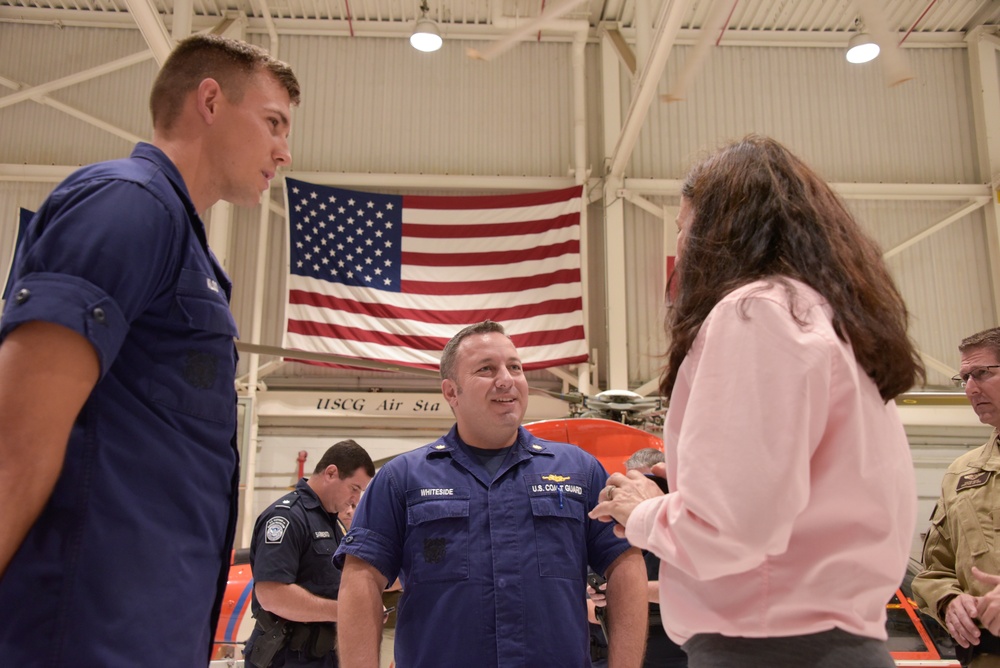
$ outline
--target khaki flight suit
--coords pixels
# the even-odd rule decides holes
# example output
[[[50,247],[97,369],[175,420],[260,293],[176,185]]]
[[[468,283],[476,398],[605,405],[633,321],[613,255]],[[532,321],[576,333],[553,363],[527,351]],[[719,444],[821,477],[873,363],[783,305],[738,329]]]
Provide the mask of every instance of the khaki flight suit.
[[[1000,556],[997,552],[1000,529],[1000,451],[998,447],[998,434],[995,429],[989,441],[984,445],[957,458],[949,467],[942,480],[941,496],[935,508],[924,544],[923,555],[924,570],[913,580],[913,594],[922,611],[936,618],[944,628],[946,605],[957,595],[963,593],[979,596],[991,591],[993,586],[982,583],[971,574],[972,565],[987,573],[1000,574]],[[972,665],[977,667],[1000,666],[1000,655],[978,655]]]

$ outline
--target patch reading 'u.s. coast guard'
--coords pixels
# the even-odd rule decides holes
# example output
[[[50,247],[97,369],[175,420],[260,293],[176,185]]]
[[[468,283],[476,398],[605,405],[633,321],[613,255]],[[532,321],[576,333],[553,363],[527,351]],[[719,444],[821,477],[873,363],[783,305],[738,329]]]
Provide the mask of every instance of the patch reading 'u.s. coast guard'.
[[[265,529],[265,543],[270,544],[277,544],[281,543],[286,529],[289,523],[287,519],[283,517],[273,517],[267,521]]]
[[[529,487],[529,492],[531,496],[546,495],[556,495],[561,496],[566,495],[578,498],[582,500],[585,496],[585,486],[576,481],[584,479],[582,475],[573,473],[559,474],[552,473],[544,475],[537,474],[526,476]]]

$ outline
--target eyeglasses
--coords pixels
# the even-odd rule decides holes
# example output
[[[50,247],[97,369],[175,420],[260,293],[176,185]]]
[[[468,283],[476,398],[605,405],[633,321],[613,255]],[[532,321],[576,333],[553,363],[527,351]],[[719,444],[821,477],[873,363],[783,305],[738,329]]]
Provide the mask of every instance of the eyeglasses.
[[[967,372],[955,376],[950,378],[957,387],[965,388],[969,382],[970,378],[974,380],[978,383],[982,382],[993,375],[993,369],[1000,368],[1000,364],[990,365],[975,368]]]

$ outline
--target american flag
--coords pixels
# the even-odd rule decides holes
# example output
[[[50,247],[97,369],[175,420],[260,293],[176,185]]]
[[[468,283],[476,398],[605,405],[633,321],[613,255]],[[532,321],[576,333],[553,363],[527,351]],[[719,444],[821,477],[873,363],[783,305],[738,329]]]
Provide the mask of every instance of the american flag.
[[[463,326],[489,319],[502,323],[529,370],[587,361],[587,348],[583,323],[580,259],[580,217],[583,187],[525,194],[471,197],[385,195],[323,186],[285,178],[290,257],[284,347],[436,370],[443,345]]]

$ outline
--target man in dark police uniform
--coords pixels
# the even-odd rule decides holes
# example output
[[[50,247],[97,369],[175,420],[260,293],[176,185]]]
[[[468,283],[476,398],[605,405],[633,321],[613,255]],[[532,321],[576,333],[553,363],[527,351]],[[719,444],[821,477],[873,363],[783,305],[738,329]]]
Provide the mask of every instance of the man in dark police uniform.
[[[295,490],[268,507],[256,520],[250,552],[250,560],[254,581],[252,608],[256,623],[246,647],[246,664],[255,668],[333,668],[337,666],[335,646],[340,570],[333,564],[332,557],[343,536],[337,515],[355,506],[374,473],[374,465],[368,453],[353,440],[344,440],[330,447],[319,461],[312,476],[297,483]]]
[[[456,416],[456,424],[444,438],[395,458],[380,469],[356,511],[352,526],[336,557],[345,562],[340,598],[339,649],[343,668],[376,668],[382,627],[382,590],[399,575],[402,583],[395,638],[395,663],[404,668],[590,667],[586,598],[587,567],[607,577],[611,667],[637,668],[641,665],[646,633],[645,569],[640,552],[613,534],[613,526],[587,517],[608,477],[598,460],[576,446],[537,439],[521,426],[529,393],[518,352],[499,324],[487,321],[462,329],[446,346],[441,357],[442,392]]]

